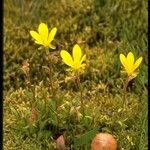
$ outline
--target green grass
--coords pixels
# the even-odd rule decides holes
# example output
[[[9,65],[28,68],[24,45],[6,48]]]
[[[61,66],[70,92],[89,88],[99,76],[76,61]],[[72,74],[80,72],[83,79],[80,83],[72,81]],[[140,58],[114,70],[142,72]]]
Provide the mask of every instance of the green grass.
[[[4,149],[11,150],[28,150],[36,149],[38,150],[55,149],[55,138],[56,134],[63,134],[67,147],[77,150],[90,150],[91,141],[97,132],[107,132],[113,134],[117,140],[118,146],[118,150],[144,150],[148,149],[147,132],[147,90],[148,78],[147,69],[148,61],[147,57],[148,51],[147,26],[148,22],[147,13],[147,1],[135,0],[131,1],[125,0],[53,0],[50,1],[46,0],[41,1],[39,0],[11,0],[13,1],[4,0],[4,64],[3,68],[4,76],[4,144]],[[84,106],[86,117],[83,119],[80,109],[80,91],[75,86],[73,81],[69,81],[65,84],[65,79],[68,75],[66,71],[68,67],[63,64],[59,54],[61,49],[65,49],[71,52],[73,47],[77,42],[83,51],[87,55],[86,68],[84,72],[81,76],[81,83],[84,88],[83,93]],[[52,94],[50,91],[48,73],[46,67],[49,63],[45,58],[44,50],[38,50],[39,46],[34,43],[29,33],[30,30],[36,30],[40,22],[48,23],[49,30],[56,26],[58,29],[54,43],[57,47],[55,52],[51,52],[53,67],[53,82],[56,94],[56,98],[52,98]],[[121,74],[121,65],[118,54],[122,53],[126,55],[131,50],[135,55],[136,59],[142,55],[143,61],[140,67],[138,76],[129,84],[126,96],[126,102],[124,101],[123,82],[125,79]],[[30,66],[30,81],[31,87],[27,87],[25,81],[24,74],[22,70],[22,62],[28,59]],[[35,121],[30,121],[31,109],[32,103],[37,111],[37,117]],[[56,118],[56,111],[58,116]]]

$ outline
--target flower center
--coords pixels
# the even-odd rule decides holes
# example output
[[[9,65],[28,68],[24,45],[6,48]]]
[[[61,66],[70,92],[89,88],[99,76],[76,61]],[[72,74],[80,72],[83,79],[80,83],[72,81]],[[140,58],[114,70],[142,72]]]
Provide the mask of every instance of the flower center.
[[[72,68],[76,69],[76,70],[80,68],[81,65],[80,62],[74,62],[72,66]]]

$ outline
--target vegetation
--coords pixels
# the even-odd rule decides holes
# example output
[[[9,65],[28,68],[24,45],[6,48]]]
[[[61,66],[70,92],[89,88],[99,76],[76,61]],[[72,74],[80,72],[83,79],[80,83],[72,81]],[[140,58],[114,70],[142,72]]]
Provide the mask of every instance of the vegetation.
[[[4,149],[9,150],[30,150],[34,149],[41,150],[56,149],[56,140],[60,135],[64,136],[66,147],[72,150],[90,150],[92,138],[99,132],[106,132],[112,134],[117,141],[117,150],[144,150],[148,149],[147,116],[148,109],[147,108],[148,77],[147,70],[148,60],[147,56],[148,52],[147,26],[148,22],[147,13],[147,0],[134,0],[130,1],[126,0],[53,0],[31,0],[4,0],[4,55],[3,76],[4,80],[3,84],[4,114],[3,124],[4,130]],[[84,69],[78,74],[69,70],[67,65],[63,62],[60,54],[61,50],[65,50],[71,53],[75,44],[79,45],[82,51],[86,56]],[[30,33],[31,30],[37,31],[39,24],[43,22],[47,24],[49,31],[55,27],[58,29],[52,42],[56,49],[47,49],[36,44]],[[127,55],[131,50],[136,60],[142,56],[143,59],[138,71],[138,75],[130,81],[125,90],[124,87],[127,75],[122,73],[123,68],[119,58],[120,54]]]

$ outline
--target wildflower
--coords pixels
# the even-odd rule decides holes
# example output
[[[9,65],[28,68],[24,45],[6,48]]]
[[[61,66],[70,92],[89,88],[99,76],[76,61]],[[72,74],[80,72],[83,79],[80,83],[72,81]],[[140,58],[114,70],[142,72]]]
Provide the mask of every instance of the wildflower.
[[[49,33],[47,25],[44,23],[40,23],[39,27],[38,28],[38,32],[31,30],[30,32],[31,36],[35,39],[35,43],[41,45],[43,45],[45,47],[49,47],[53,49],[57,48],[56,47],[50,43],[54,40],[54,37],[57,31],[57,28],[56,27],[52,28],[53,29],[49,32],[51,33]]]
[[[135,62],[134,60],[134,56],[132,52],[129,52],[126,58],[123,54],[120,54],[120,60],[125,69],[125,70],[127,73],[128,77],[132,77],[132,78],[136,77],[138,73],[134,71],[139,67],[139,66],[141,63],[143,58],[142,57],[138,58]]]
[[[69,66],[74,70],[79,70],[79,69],[84,67],[85,65],[86,64],[82,64],[85,59],[86,59],[86,55],[83,55],[82,57],[82,53],[81,49],[77,43],[73,48],[73,49],[72,53],[73,57],[65,50],[61,50],[61,53],[60,54],[62,58],[62,61]]]

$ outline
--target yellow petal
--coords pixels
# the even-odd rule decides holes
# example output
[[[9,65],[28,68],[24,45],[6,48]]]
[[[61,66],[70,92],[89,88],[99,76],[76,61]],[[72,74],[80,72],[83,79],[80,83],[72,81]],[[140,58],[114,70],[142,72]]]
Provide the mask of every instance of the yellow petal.
[[[80,46],[76,44],[73,48],[73,60],[76,62],[80,62],[80,61],[82,54],[81,48],[79,47]]]
[[[126,68],[128,75],[131,75],[133,72],[134,60],[134,56],[132,52],[129,52],[127,56],[126,63]]]
[[[137,59],[134,65],[133,70],[137,69],[141,63],[143,59],[143,57],[139,57],[141,58]]]
[[[80,64],[82,64],[82,62],[86,59],[86,55],[84,55],[80,61]]]
[[[126,59],[128,66],[131,66],[132,67],[134,63],[134,56],[132,52],[129,52],[127,56],[127,61]]]
[[[52,40],[53,41],[55,35],[57,31],[57,28],[55,27],[50,31],[48,39],[49,44]]]
[[[43,43],[39,41],[35,41],[36,45],[37,44],[43,45]]]
[[[37,32],[33,31],[30,31],[31,36],[38,42],[41,43],[42,42],[40,36]]]
[[[42,23],[41,23],[38,28],[39,35],[40,35],[43,41],[47,41],[48,39],[48,28],[46,24]]]
[[[126,67],[126,57],[122,54],[120,54],[120,60],[123,66]]]
[[[73,65],[73,61],[71,55],[65,50],[61,50],[61,53],[60,54],[63,60],[63,62],[69,66],[72,66]]]

